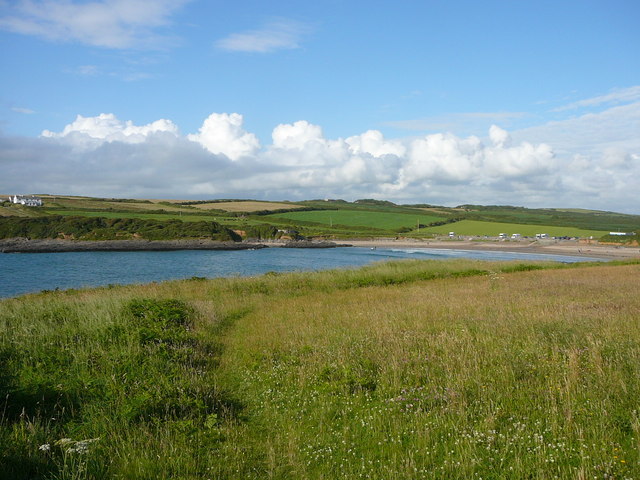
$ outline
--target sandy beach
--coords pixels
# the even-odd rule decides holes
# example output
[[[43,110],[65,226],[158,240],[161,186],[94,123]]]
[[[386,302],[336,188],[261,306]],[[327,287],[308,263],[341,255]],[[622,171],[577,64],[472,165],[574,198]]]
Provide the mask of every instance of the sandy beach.
[[[355,247],[409,248],[457,249],[462,250],[497,250],[515,252],[567,255],[602,258],[607,259],[619,259],[640,258],[640,247],[626,247],[611,245],[602,245],[595,243],[580,243],[576,241],[503,241],[439,240],[406,239],[352,239],[340,241]]]

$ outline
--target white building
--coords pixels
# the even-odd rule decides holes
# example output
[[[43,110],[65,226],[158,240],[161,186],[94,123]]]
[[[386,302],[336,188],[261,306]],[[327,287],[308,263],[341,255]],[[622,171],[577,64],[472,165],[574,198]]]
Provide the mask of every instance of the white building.
[[[41,198],[33,196],[17,195],[8,197],[10,202],[16,204],[20,204],[26,206],[35,207],[42,206],[43,202]]]

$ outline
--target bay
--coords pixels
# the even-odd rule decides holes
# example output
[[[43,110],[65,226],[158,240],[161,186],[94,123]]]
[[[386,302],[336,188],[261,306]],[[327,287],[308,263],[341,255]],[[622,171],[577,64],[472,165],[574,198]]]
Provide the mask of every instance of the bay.
[[[258,250],[218,251],[189,250],[156,252],[152,251],[124,252],[81,252],[18,254],[0,254],[0,275],[3,280],[0,287],[0,299],[45,290],[77,288],[118,284],[130,284],[198,277],[254,276],[271,271],[279,272],[304,271],[338,268],[357,267],[377,261],[407,258],[426,259],[467,258],[490,260],[548,260],[561,262],[594,261],[599,259],[572,256],[472,250],[433,249],[338,247],[327,249],[310,249],[270,248]]]

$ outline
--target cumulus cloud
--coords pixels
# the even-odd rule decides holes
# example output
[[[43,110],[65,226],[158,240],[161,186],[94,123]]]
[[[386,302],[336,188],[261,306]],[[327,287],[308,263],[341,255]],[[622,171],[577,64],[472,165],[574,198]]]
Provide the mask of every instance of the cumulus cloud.
[[[170,39],[158,33],[158,29],[169,24],[171,15],[190,0],[105,0],[88,2],[68,0],[19,0],[12,5],[4,8],[9,12],[0,18],[0,28],[20,34],[31,35],[54,41],[72,41],[94,46],[118,49],[141,48],[153,48],[166,45]]]
[[[494,145],[498,147],[503,147],[509,144],[511,140],[511,138],[507,131],[495,125],[492,125],[489,130],[489,136]]]
[[[262,53],[270,53],[278,50],[299,48],[302,37],[311,30],[308,26],[299,22],[287,19],[281,19],[269,23],[259,29],[249,31],[240,33],[234,33],[226,37],[215,42],[216,47],[223,50],[232,51]]]
[[[198,134],[192,134],[188,135],[188,139],[201,144],[205,148],[210,152],[214,154],[222,154],[233,160],[236,160],[244,156],[252,156],[260,148],[260,144],[257,138],[254,134],[246,132],[242,127],[243,123],[243,116],[236,113],[231,114],[221,113],[223,114],[212,113],[204,122]]]
[[[375,157],[380,157],[386,155],[394,155],[400,157],[404,156],[406,152],[405,146],[400,141],[389,141],[385,140],[381,132],[376,130],[369,130],[362,134],[347,138],[346,142],[349,146],[352,152],[356,154],[364,153],[369,154]]]
[[[137,126],[130,121],[123,122],[113,114],[103,114],[93,117],[85,117],[79,114],[73,122],[65,126],[63,131],[58,133],[47,130],[42,131],[41,137],[54,138],[65,140],[71,145],[77,148],[92,148],[106,142],[143,143],[150,135],[163,132],[176,136],[179,134],[178,127],[169,120],[163,119],[157,120],[147,125]]]
[[[320,144],[325,143],[321,126],[311,124],[306,121],[298,121],[292,124],[280,124],[272,131],[273,147],[281,149],[295,149],[302,150],[311,143]]]
[[[38,139],[0,138],[0,191],[44,192],[109,196],[195,198],[236,197],[266,199],[345,198],[379,198],[402,202],[424,202],[449,205],[465,203],[514,204],[532,206],[570,206],[628,211],[638,208],[628,203],[630,192],[640,191],[640,153],[624,144],[598,142],[598,149],[559,155],[552,142],[522,140],[522,132],[509,132],[495,125],[490,128],[485,138],[439,133],[403,139],[387,139],[380,131],[372,130],[346,138],[326,139],[321,127],[303,120],[275,126],[270,145],[261,146],[256,136],[244,129],[242,114],[214,113],[205,120],[197,133],[182,135],[174,123],[165,119],[142,125],[120,120],[113,114],[77,118],[59,132],[45,131]],[[576,124],[569,122],[566,126],[577,129]]]

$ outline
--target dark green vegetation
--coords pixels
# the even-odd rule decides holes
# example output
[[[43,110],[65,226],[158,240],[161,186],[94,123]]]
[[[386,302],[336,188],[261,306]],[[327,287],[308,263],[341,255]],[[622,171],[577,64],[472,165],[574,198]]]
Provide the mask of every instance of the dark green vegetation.
[[[184,222],[183,228],[194,232],[173,238],[200,237],[200,227],[190,227],[194,222],[215,222],[224,228],[245,232],[245,236],[255,238],[278,238],[277,230],[293,230],[306,237],[342,238],[357,237],[393,237],[400,236],[423,238],[445,235],[452,230],[458,235],[495,237],[500,233],[518,233],[524,236],[533,236],[537,233],[546,233],[550,236],[599,238],[613,231],[640,232],[640,215],[629,215],[610,212],[569,209],[530,209],[521,207],[464,205],[454,208],[426,205],[397,205],[387,201],[366,199],[349,202],[342,200],[315,200],[299,202],[265,202],[242,200],[162,201],[158,200],[104,199],[84,197],[60,197],[44,196],[44,208],[30,208],[10,205],[6,202],[0,206],[0,218],[67,216],[97,217],[104,219],[130,219],[163,221]],[[619,243],[634,241],[616,236],[606,240]],[[126,235],[136,233],[143,236],[148,234],[127,229]],[[166,235],[177,229],[172,226],[166,229]]]
[[[47,216],[38,218],[10,217],[0,217],[0,238],[9,238],[22,237],[38,239],[49,238],[66,238],[78,240],[101,240],[126,239],[139,237],[149,240],[159,240],[189,238],[206,238],[223,241],[233,241],[241,239],[237,234],[215,222],[182,222],[178,220],[168,220],[164,221],[123,218],[114,218],[71,216]]]
[[[0,302],[0,479],[301,479],[330,479],[636,478],[640,475],[640,298],[637,294],[638,262],[587,264],[410,261],[376,265],[361,269],[305,274],[274,274],[244,279],[191,280],[149,285],[43,293]]]

